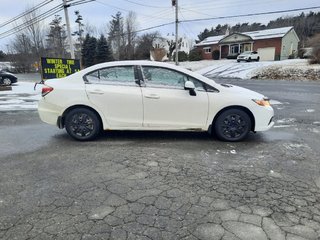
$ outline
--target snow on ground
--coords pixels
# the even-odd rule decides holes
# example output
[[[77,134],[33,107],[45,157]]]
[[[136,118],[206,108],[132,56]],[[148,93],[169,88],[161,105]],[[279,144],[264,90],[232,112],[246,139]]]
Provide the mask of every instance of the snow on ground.
[[[290,59],[292,60],[274,61],[248,62],[241,62],[239,63],[235,60],[204,60],[196,62],[181,62],[180,66],[197,72],[208,77],[215,78],[232,78],[249,79],[253,78],[272,79],[283,79],[306,80],[320,80],[320,64],[310,65],[308,64],[308,60],[302,59]]]
[[[41,91],[42,87],[41,85],[37,85],[36,89],[34,91],[34,83],[28,82],[17,82],[19,83],[13,85],[11,91],[0,91],[0,111],[6,111],[29,110],[36,110],[37,108],[38,102],[41,97]]]

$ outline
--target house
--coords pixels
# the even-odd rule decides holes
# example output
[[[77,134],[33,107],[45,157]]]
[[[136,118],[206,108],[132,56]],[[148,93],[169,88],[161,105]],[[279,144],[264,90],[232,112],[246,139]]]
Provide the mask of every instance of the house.
[[[236,32],[229,34],[209,37],[197,44],[195,46],[202,55],[202,59],[213,59],[215,54],[215,59],[220,59],[230,57],[234,57],[245,51],[257,51],[260,56],[260,60],[279,60],[288,59],[290,55],[297,53],[298,47],[299,39],[293,27],[285,27],[281,28],[269,29],[264,30],[240,33]]]
[[[152,42],[153,50],[151,50],[150,55],[151,60],[162,61],[167,61],[169,60],[168,56],[170,53],[170,48],[171,46],[175,46],[175,36],[174,34],[170,35],[169,34],[165,37],[161,37],[154,39],[153,44]],[[182,51],[188,54],[189,54],[190,51],[192,46],[192,41],[191,41],[185,36],[181,36],[183,37],[179,37],[179,42],[178,40],[179,46],[179,51]],[[176,52],[173,50],[172,55]]]

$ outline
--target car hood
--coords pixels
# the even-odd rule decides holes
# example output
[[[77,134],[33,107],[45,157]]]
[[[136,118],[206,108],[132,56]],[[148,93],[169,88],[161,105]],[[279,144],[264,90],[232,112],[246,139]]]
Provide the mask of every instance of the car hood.
[[[220,84],[220,88],[221,92],[229,93],[236,96],[239,96],[251,99],[261,99],[265,97],[264,95],[254,91],[250,90],[246,88],[245,88],[230,84]]]
[[[250,54],[241,54],[238,56],[250,56]]]

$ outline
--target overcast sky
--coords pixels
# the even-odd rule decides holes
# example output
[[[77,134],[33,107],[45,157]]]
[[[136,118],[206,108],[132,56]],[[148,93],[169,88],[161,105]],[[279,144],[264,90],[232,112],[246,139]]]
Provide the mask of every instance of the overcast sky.
[[[98,0],[84,4],[75,6],[68,8],[72,31],[76,31],[75,16],[74,11],[79,10],[83,18],[84,22],[96,27],[98,31],[106,33],[107,24],[111,19],[111,15],[115,15],[119,11],[125,16],[130,11],[136,12],[138,23],[137,29],[143,29],[171,22],[175,20],[175,10],[171,5],[171,0],[154,0],[150,1],[144,0]],[[319,0],[179,0],[179,20],[187,20],[191,19],[217,17],[275,11],[320,6]],[[196,39],[198,34],[206,28],[214,27],[218,24],[234,24],[240,22],[260,22],[265,24],[270,20],[282,16],[299,14],[301,11],[296,12],[258,16],[203,21],[188,23],[180,23],[179,35],[184,35],[192,39]],[[1,7],[0,20],[0,25],[24,12],[29,8],[45,1],[46,0],[0,0]],[[0,49],[7,53],[7,46],[11,41],[13,36],[2,38],[1,33],[11,29],[14,25],[10,24],[0,28]],[[163,36],[174,33],[175,29],[173,24],[148,31],[153,31],[157,30],[161,32]],[[62,0],[53,0],[49,3],[38,10],[42,13],[62,3]],[[53,16],[42,22],[46,26],[53,18]],[[62,9],[58,14],[64,17],[64,13]],[[21,24],[20,18],[15,24]],[[320,7],[312,11],[320,11]],[[75,2],[80,0],[72,0]]]

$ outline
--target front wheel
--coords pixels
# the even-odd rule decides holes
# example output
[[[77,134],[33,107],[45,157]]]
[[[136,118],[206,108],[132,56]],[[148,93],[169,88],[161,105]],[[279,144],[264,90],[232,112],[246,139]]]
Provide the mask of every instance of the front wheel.
[[[259,62],[260,58],[261,57],[257,57],[257,62]]]
[[[248,114],[242,110],[238,109],[228,109],[220,114],[215,121],[214,126],[215,133],[216,135],[220,140],[234,142],[243,140],[247,136],[251,129],[251,120]]]
[[[2,80],[2,84],[6,86],[10,86],[12,83],[11,79],[7,77],[4,77]]]
[[[100,134],[102,125],[97,115],[97,114],[90,110],[85,108],[76,108],[67,113],[65,120],[65,127],[68,134],[75,139],[81,141],[86,141],[95,139],[99,134]]]

